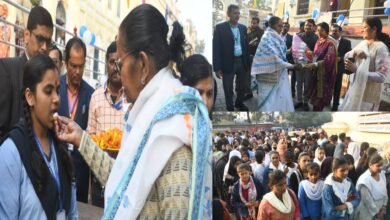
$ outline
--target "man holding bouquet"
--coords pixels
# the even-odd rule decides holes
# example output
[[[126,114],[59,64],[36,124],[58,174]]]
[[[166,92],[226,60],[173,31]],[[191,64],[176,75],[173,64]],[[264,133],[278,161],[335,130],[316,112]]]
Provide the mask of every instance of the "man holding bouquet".
[[[294,36],[293,41],[292,50],[295,63],[298,63],[304,65],[308,63],[313,63],[313,53],[315,45],[319,37],[315,33],[316,28],[315,26],[315,22],[312,18],[305,21],[304,32],[298,34]],[[305,111],[309,111],[309,107],[308,103],[309,99],[309,86],[311,79],[312,71],[309,69],[303,69],[299,71],[296,71],[297,89],[297,104],[295,105],[295,109],[303,107]]]

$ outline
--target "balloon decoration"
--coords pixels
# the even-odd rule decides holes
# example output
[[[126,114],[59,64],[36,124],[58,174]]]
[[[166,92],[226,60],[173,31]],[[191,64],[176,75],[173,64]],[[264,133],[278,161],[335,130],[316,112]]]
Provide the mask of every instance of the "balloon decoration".
[[[285,12],[283,17],[285,18],[289,18],[289,12],[287,11]]]
[[[312,17],[313,19],[317,19],[319,16],[320,12],[318,8],[314,8],[316,9],[313,9],[312,13]]]
[[[87,27],[83,25],[84,26],[81,26],[79,30],[80,34],[80,36],[83,36],[84,32],[87,31]]]
[[[384,2],[384,7],[386,8],[390,8],[390,1],[388,0]]]
[[[88,30],[86,26],[82,25],[84,26],[81,26],[79,31],[80,33],[80,37],[83,39],[86,44],[88,44],[92,46],[94,45],[96,41],[96,37],[95,34]]]
[[[385,14],[390,16],[390,0],[386,0],[384,3],[385,10],[384,11]]]
[[[386,8],[384,11],[385,14],[390,16],[390,8]]]
[[[345,18],[346,17],[342,14],[340,14],[337,19],[336,22],[339,26],[341,26]]]
[[[343,23],[344,25],[348,25],[349,23],[349,19],[347,18],[345,18]]]

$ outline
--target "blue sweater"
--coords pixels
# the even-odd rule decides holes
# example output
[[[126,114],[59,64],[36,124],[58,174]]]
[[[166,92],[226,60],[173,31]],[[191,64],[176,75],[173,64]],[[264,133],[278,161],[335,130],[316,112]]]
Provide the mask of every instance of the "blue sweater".
[[[308,198],[306,193],[301,183],[299,186],[298,193],[298,197],[300,205],[300,209],[301,219],[303,219],[307,217],[309,217],[312,219],[318,219],[321,217],[322,209],[322,201],[321,199],[316,201]]]
[[[322,200],[323,206],[323,220],[350,220],[351,216],[348,214],[346,210],[342,211],[336,211],[335,207],[343,204],[341,201],[335,194],[332,186],[325,184],[323,190]],[[354,193],[355,197],[353,201],[351,201],[352,206],[353,204],[354,212],[358,206],[360,202],[360,194],[357,192],[355,187],[349,178],[346,179],[350,182],[351,182],[351,186],[349,190],[349,194]]]

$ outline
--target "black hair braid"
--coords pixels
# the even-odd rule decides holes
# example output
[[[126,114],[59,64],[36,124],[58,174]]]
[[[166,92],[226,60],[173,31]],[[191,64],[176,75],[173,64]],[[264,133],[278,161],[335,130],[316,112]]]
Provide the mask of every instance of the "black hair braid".
[[[382,32],[379,32],[377,36],[378,40],[382,41],[387,47],[390,52],[390,39],[389,35],[386,34]]]
[[[32,171],[34,178],[30,181],[33,181],[37,187],[38,192],[38,196],[42,196],[43,191],[45,182],[45,178],[47,175],[47,169],[44,167],[46,166],[44,161],[42,157],[38,151],[32,129],[32,124],[31,113],[30,108],[25,97],[23,95],[24,113],[25,119],[27,127],[30,147],[31,149],[31,163]]]
[[[184,47],[185,39],[185,35],[183,31],[183,28],[179,22],[175,21],[173,24],[173,28],[169,43],[170,55],[170,59],[175,62],[176,62],[176,66],[180,73],[182,70],[182,64],[185,58],[185,52]]]

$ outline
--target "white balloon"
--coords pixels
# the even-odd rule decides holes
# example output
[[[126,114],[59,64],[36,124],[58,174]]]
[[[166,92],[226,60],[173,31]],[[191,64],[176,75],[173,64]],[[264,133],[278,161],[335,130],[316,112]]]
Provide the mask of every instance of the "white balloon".
[[[92,37],[92,33],[88,30],[84,32],[83,37],[82,37],[85,43],[85,44],[89,45],[90,41],[91,43]]]
[[[388,0],[384,2],[384,7],[386,8],[390,8],[390,1]]]

